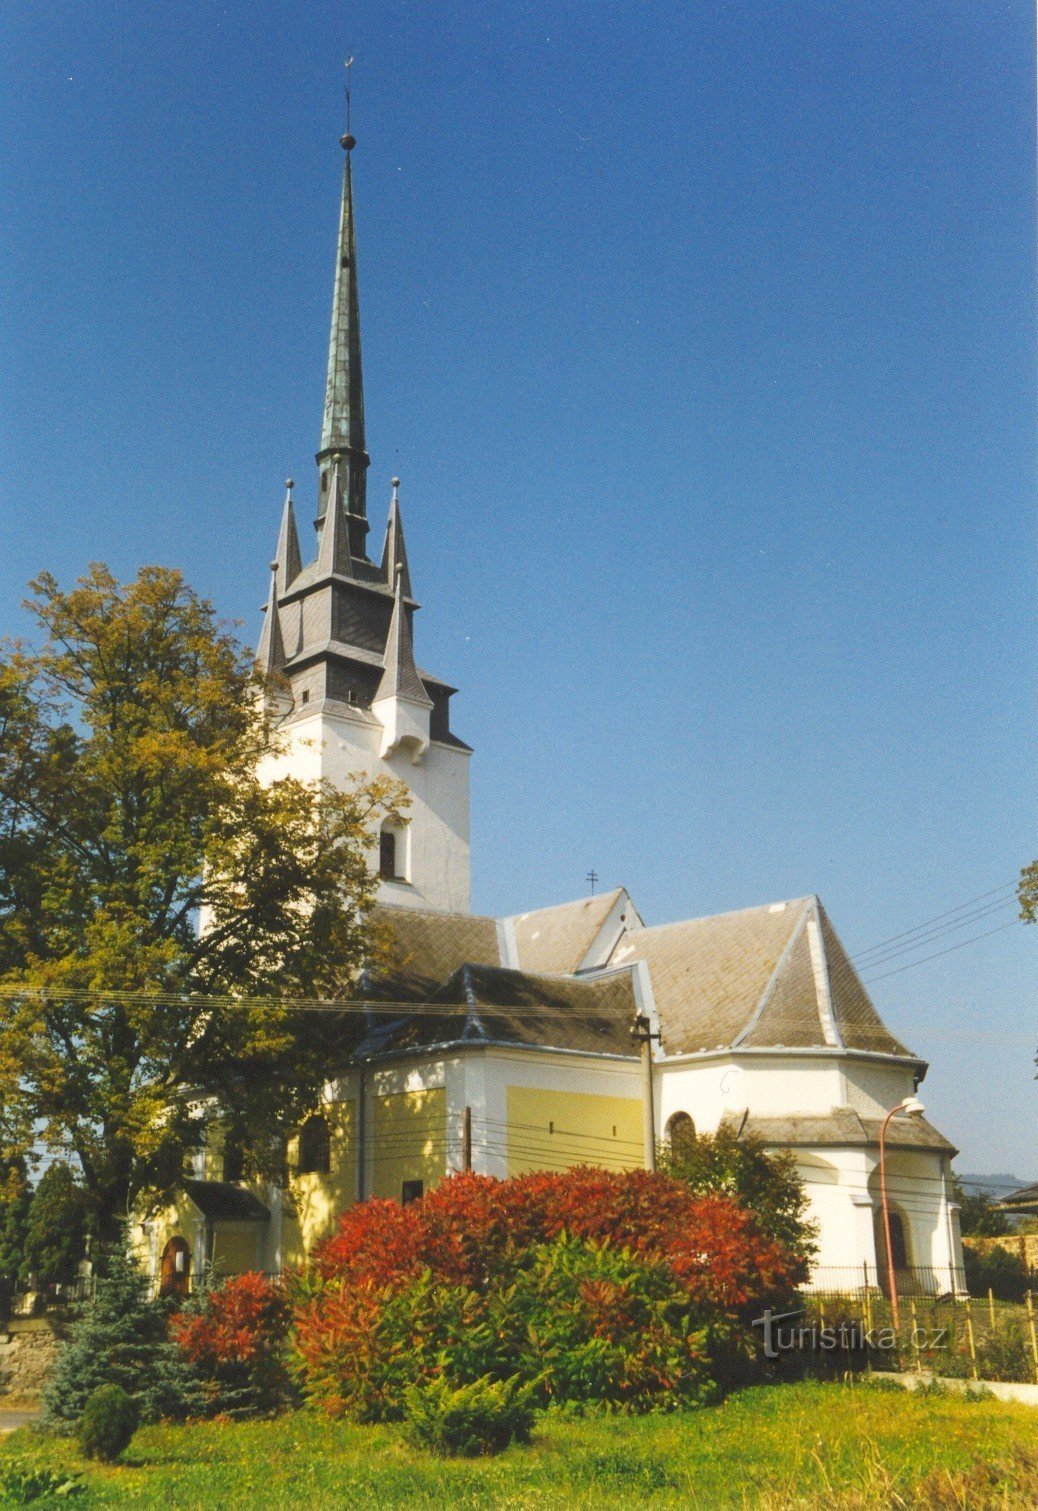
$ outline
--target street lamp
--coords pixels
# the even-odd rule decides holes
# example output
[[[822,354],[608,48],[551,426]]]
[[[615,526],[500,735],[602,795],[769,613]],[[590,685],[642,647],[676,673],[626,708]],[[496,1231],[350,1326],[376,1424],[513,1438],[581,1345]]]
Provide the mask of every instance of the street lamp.
[[[890,1220],[886,1178],[886,1166],[885,1143],[887,1128],[892,1118],[898,1116],[921,1117],[925,1110],[923,1105],[915,1096],[909,1096],[888,1112],[881,1127],[879,1144],[881,1195],[890,1297],[895,1334],[899,1327],[899,1311],[894,1262],[892,1250]]]

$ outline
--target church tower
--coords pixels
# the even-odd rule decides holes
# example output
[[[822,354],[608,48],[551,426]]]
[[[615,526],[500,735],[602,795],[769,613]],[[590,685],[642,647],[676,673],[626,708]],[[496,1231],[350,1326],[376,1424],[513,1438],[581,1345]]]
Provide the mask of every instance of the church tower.
[[[372,837],[372,860],[381,872],[380,902],[460,913],[470,909],[468,747],[449,728],[452,686],[416,665],[413,644],[416,611],[399,502],[399,480],[394,477],[381,559],[368,557],[367,474],[358,287],[351,167],[355,139],[347,133],[340,141],[346,153],[334,283],[325,401],[317,466],[316,555],[305,567],[289,480],[258,652],[259,666],[282,682],[279,706],[288,748],[271,766],[270,776],[287,774],[347,785],[353,776],[389,775],[403,782],[411,794],[410,808]]]

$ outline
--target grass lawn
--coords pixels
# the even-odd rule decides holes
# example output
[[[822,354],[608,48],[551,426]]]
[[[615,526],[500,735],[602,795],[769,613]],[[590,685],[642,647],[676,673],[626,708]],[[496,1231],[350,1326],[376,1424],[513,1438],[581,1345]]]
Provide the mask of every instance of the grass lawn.
[[[396,1427],[352,1427],[299,1411],[274,1422],[146,1428],[135,1437],[125,1464],[108,1469],[84,1464],[72,1443],[23,1429],[0,1440],[0,1484],[8,1457],[82,1471],[86,1492],[72,1498],[71,1505],[187,1508],[460,1507],[630,1507],[642,1502],[661,1507],[840,1507],[874,1511],[878,1507],[1028,1507],[1038,1505],[1038,1413],[1029,1407],[839,1384],[804,1384],[747,1389],[717,1408],[667,1416],[542,1421],[532,1446],[485,1461],[443,1461],[404,1445]]]

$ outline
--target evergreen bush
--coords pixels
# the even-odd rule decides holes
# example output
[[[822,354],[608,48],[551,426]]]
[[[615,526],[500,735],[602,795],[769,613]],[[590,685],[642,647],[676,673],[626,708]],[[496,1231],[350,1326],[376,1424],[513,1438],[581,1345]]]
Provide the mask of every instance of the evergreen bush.
[[[76,1428],[76,1433],[81,1449],[86,1456],[107,1463],[115,1462],[130,1444],[139,1424],[138,1404],[120,1385],[112,1384],[99,1387],[88,1398]]]
[[[150,1297],[148,1280],[125,1252],[114,1249],[107,1257],[107,1273],[97,1280],[94,1297],[82,1308],[59,1355],[44,1397],[45,1417],[53,1427],[68,1427],[81,1417],[91,1394],[101,1386],[117,1384],[136,1402],[141,1420],[178,1419],[200,1412],[204,1403],[199,1381],[189,1363],[167,1337],[168,1304]]]
[[[405,1400],[408,1437],[419,1446],[446,1456],[485,1456],[500,1452],[514,1442],[529,1443],[536,1414],[532,1387],[515,1377],[496,1381],[487,1376],[465,1385],[453,1386],[442,1376],[408,1390]]]

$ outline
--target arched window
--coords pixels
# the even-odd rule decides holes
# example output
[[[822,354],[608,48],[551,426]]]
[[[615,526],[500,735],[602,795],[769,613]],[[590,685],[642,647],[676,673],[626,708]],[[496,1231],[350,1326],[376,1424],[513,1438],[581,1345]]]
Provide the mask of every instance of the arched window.
[[[327,1121],[320,1113],[307,1118],[300,1130],[299,1143],[298,1173],[328,1173],[330,1168],[330,1129]]]
[[[380,835],[380,849],[379,868],[380,876],[384,879],[395,879],[397,875],[397,833],[391,828],[383,826]]]
[[[160,1294],[165,1297],[179,1297],[188,1295],[190,1287],[190,1249],[186,1240],[180,1235],[169,1238],[162,1252],[160,1263]]]
[[[690,1115],[682,1110],[675,1113],[669,1118],[665,1127],[665,1136],[673,1151],[677,1153],[689,1147],[695,1139],[695,1127],[694,1122]]]
[[[899,1292],[907,1293],[913,1287],[915,1278],[913,1269],[908,1226],[902,1213],[891,1206],[889,1210],[890,1238],[890,1249]],[[887,1255],[886,1235],[882,1209],[878,1208],[874,1213],[879,1285],[885,1295],[889,1294],[889,1267]]]

